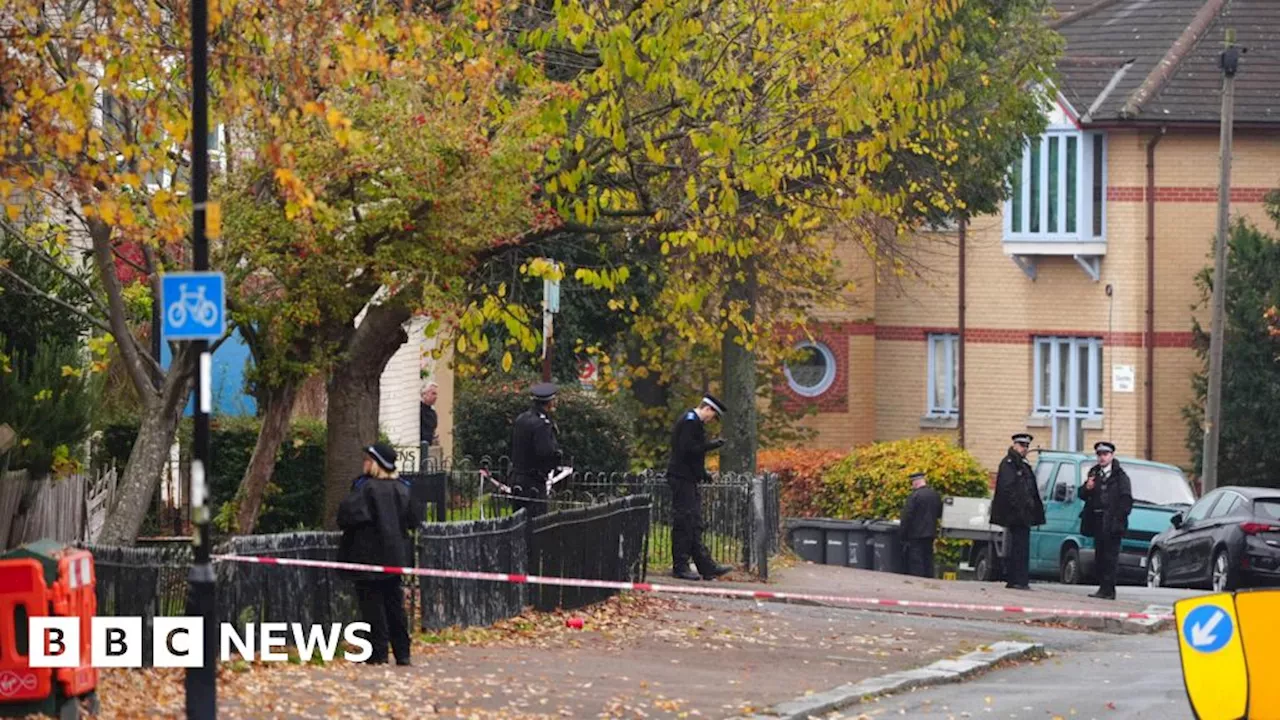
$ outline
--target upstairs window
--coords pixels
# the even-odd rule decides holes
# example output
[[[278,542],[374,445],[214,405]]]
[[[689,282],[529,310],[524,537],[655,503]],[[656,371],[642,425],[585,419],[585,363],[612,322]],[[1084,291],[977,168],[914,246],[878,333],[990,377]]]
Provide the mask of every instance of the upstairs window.
[[[957,384],[959,348],[959,336],[955,334],[929,334],[928,339],[928,401],[927,416],[932,417],[958,417],[958,389]]]
[[[1106,153],[1104,135],[1054,127],[1044,135],[1028,144],[1019,163],[1011,171],[1011,196],[1005,205],[1004,231],[1005,241],[1039,242],[1052,241],[1103,242],[1105,225]]]

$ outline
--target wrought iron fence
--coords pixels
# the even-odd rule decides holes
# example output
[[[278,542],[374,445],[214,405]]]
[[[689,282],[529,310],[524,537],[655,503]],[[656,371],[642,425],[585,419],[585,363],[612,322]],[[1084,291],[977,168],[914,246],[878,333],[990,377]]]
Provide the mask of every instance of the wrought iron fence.
[[[700,485],[704,531],[702,539],[716,562],[752,567],[756,559],[756,528],[752,513],[754,476],[746,473],[714,473],[712,481]],[[649,564],[657,568],[669,569],[672,563],[671,532],[673,521],[672,490],[661,473],[591,473],[576,474],[562,482],[562,488],[555,494],[551,505],[577,503],[594,504],[625,495],[644,494],[652,498]],[[780,507],[780,487],[776,475],[763,475],[764,506],[767,552],[773,555],[779,548]]]
[[[416,560],[419,567],[525,574],[528,563],[526,516],[520,513],[498,519],[448,523],[426,523],[418,530]],[[485,581],[417,577],[408,580],[419,589],[422,609],[420,624],[424,630],[455,626],[485,625],[519,614],[526,601],[526,586]]]
[[[529,559],[529,573],[546,576],[639,582],[645,578],[652,502],[650,496],[632,495],[588,506],[564,509],[536,516],[532,523],[532,544]],[[576,608],[604,600],[617,592],[607,589],[549,586],[529,586],[530,604],[541,610]]]

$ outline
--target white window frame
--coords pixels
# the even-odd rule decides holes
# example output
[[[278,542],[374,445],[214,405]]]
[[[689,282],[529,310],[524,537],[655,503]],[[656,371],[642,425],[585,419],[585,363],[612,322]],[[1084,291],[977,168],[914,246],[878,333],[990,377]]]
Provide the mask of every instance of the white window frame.
[[[947,333],[932,333],[927,335],[927,383],[926,416],[932,418],[949,418],[958,417],[958,376],[959,335]],[[940,361],[950,368],[949,376],[951,381],[942,389],[943,403],[934,402],[940,395],[936,386],[937,372],[937,365]],[[954,388],[957,392],[953,394]]]
[[[1099,419],[1103,416],[1104,390],[1102,386],[1104,367],[1102,337],[1036,336],[1034,340],[1033,365],[1033,406],[1035,414],[1049,419],[1052,430],[1052,447],[1059,450],[1078,451],[1083,450],[1083,421]],[[1077,401],[1080,395],[1080,369],[1078,365],[1081,348],[1088,348],[1087,400],[1083,405]],[[1049,370],[1048,398],[1045,403],[1044,380],[1046,363]],[[1066,398],[1061,397],[1062,383],[1060,379],[1064,370],[1067,374]],[[1066,437],[1059,426],[1060,420],[1066,421]]]
[[[1004,202],[1003,237],[1005,242],[1026,243],[1105,243],[1107,222],[1107,177],[1108,151],[1105,133],[1085,132],[1068,123],[1050,126],[1046,133],[1026,145],[1020,161],[1020,171],[1010,177],[1020,180],[1018,186],[1011,188],[1011,193],[1016,194],[1021,210],[1018,227],[1014,225],[1014,201],[1012,196]],[[1067,168],[1066,155],[1068,140],[1076,139],[1076,228],[1074,232],[1067,232]],[[1057,226],[1051,231],[1049,227],[1049,156],[1051,143],[1058,143],[1057,194]],[[1098,170],[1101,174],[1100,233],[1094,234],[1094,144],[1101,144],[1102,154]],[[1030,230],[1032,154],[1039,154],[1038,183],[1039,187],[1038,230]]]
[[[792,375],[789,365],[783,367],[789,388],[798,395],[808,398],[817,398],[826,393],[834,384],[838,371],[835,356],[831,349],[821,342],[804,341],[796,345],[794,349],[799,350],[811,348],[817,351],[823,358],[826,364],[826,370],[822,378],[816,386],[806,387],[799,384]]]

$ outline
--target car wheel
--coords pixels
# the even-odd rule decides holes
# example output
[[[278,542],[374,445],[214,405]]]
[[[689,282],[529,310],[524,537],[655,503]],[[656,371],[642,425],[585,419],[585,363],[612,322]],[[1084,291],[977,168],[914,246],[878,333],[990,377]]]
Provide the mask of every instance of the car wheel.
[[[1213,559],[1211,580],[1213,590],[1219,592],[1227,592],[1235,589],[1236,581],[1235,574],[1231,566],[1229,555],[1226,549],[1219,549],[1215,554]]]
[[[1158,550],[1154,550],[1148,558],[1147,573],[1147,586],[1153,588],[1164,587],[1165,583],[1163,561],[1163,553]]]
[[[993,552],[991,544],[986,544],[978,551],[978,555],[975,564],[975,579],[982,582],[988,582],[996,580]]]
[[[1083,581],[1083,575],[1080,562],[1078,549],[1073,544],[1063,552],[1060,567],[1060,582],[1064,584],[1071,585],[1081,584]]]

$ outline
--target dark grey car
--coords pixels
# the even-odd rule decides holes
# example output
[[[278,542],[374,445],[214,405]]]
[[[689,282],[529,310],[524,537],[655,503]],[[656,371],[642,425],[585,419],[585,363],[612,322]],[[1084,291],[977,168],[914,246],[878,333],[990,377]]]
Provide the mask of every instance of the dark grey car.
[[[1172,526],[1153,538],[1146,564],[1149,586],[1205,587],[1219,591],[1280,583],[1280,490],[1274,489],[1231,486],[1217,489],[1201,498],[1185,514],[1179,513],[1171,518]]]

